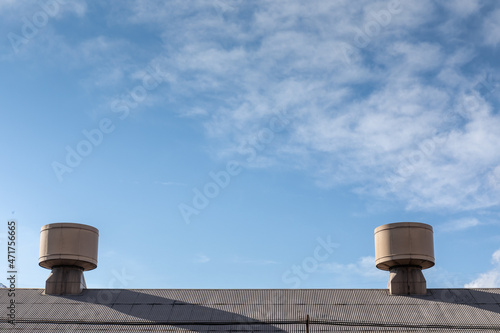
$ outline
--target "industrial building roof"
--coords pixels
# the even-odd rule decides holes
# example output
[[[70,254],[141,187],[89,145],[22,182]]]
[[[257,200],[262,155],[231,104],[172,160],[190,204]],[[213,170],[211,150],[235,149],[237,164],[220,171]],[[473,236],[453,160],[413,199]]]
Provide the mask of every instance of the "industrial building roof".
[[[45,295],[42,289],[17,289],[14,296],[9,296],[9,289],[0,289],[0,304],[2,311],[0,331],[61,332],[286,332],[317,332],[348,331],[369,332],[373,331],[408,332],[500,332],[500,289],[427,289],[427,295],[389,295],[387,289],[214,289],[205,290],[185,289],[88,289],[79,295]],[[11,299],[15,299],[15,324],[8,322],[9,306]]]

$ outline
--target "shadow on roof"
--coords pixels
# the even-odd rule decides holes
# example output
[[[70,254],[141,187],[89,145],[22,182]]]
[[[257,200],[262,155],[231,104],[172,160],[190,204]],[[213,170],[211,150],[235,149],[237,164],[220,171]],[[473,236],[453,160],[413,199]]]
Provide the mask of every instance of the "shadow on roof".
[[[445,288],[441,289],[428,289],[427,295],[400,295],[406,297],[427,300],[437,302],[457,304],[462,304],[500,314],[500,306],[498,305],[500,297],[500,294],[489,292],[488,289],[476,289],[460,288],[452,289]]]
[[[206,332],[209,325],[212,330],[216,326],[221,326],[220,331],[232,330],[243,331],[287,332],[271,324],[270,312],[265,313],[265,306],[252,304],[237,304],[237,299],[230,303],[215,299],[202,299],[196,296],[196,290],[192,291],[192,301],[188,302],[162,296],[163,290],[151,290],[147,293],[138,291],[122,289],[87,289],[81,295],[67,296],[57,296],[63,298],[91,304],[101,305],[93,308],[94,313],[85,314],[95,321],[146,322],[150,322],[182,328],[197,332]],[[231,311],[238,307],[242,308],[246,314],[251,314],[252,318]],[[196,303],[210,304],[210,308]],[[109,312],[103,306],[115,310]],[[216,297],[218,293],[213,293],[211,297]],[[181,291],[182,295],[186,295],[186,291]],[[91,310],[87,307],[86,311]]]

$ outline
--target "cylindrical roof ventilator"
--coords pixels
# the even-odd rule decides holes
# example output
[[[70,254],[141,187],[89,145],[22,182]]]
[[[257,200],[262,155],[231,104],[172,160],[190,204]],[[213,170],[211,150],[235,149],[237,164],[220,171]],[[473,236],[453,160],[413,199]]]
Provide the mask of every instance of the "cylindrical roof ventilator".
[[[91,270],[97,267],[98,238],[99,234],[98,229],[88,225],[73,223],[56,223],[44,225],[41,229],[40,238],[40,245],[39,266],[52,270],[46,282],[45,294],[54,295],[69,294],[80,294],[86,287],[83,271]]]
[[[375,229],[375,247],[376,267],[382,270],[390,271],[389,283],[388,284],[389,293],[393,295],[416,294],[427,294],[426,281],[421,270],[432,267],[435,263],[433,237],[433,227],[425,223],[409,222],[399,222],[380,226]]]

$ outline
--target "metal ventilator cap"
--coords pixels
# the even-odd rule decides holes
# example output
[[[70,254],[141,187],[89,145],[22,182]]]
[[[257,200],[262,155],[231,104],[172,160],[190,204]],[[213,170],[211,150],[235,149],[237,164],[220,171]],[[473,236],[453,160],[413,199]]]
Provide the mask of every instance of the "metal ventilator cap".
[[[44,225],[41,229],[40,240],[39,266],[52,270],[46,284],[45,294],[80,294],[86,287],[83,271],[91,270],[97,267],[98,240],[99,234],[98,229],[88,225],[73,223],[55,223]]]
[[[375,229],[375,247],[376,267],[382,270],[386,270],[391,272],[388,288],[391,294],[426,294],[426,281],[421,271],[435,265],[433,237],[433,227],[425,223],[409,222],[399,222],[380,226]]]

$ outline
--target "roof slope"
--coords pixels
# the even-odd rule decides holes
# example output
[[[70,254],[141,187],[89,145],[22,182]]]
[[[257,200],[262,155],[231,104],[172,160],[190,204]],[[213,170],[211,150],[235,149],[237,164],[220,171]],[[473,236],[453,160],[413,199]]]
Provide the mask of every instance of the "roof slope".
[[[474,328],[484,332],[500,330],[500,289],[429,289],[426,296],[389,296],[386,289],[276,289],[262,290],[256,289],[218,290],[169,289],[90,289],[77,296],[57,296],[43,295],[43,289],[18,289],[15,296],[16,312],[16,325],[8,323],[5,314],[1,317],[0,330],[40,332],[75,332],[86,331],[121,332],[241,332],[306,332],[306,322],[309,315],[309,332],[349,331],[448,332],[469,332]],[[0,305],[5,313],[10,300],[7,289],[0,289]]]

